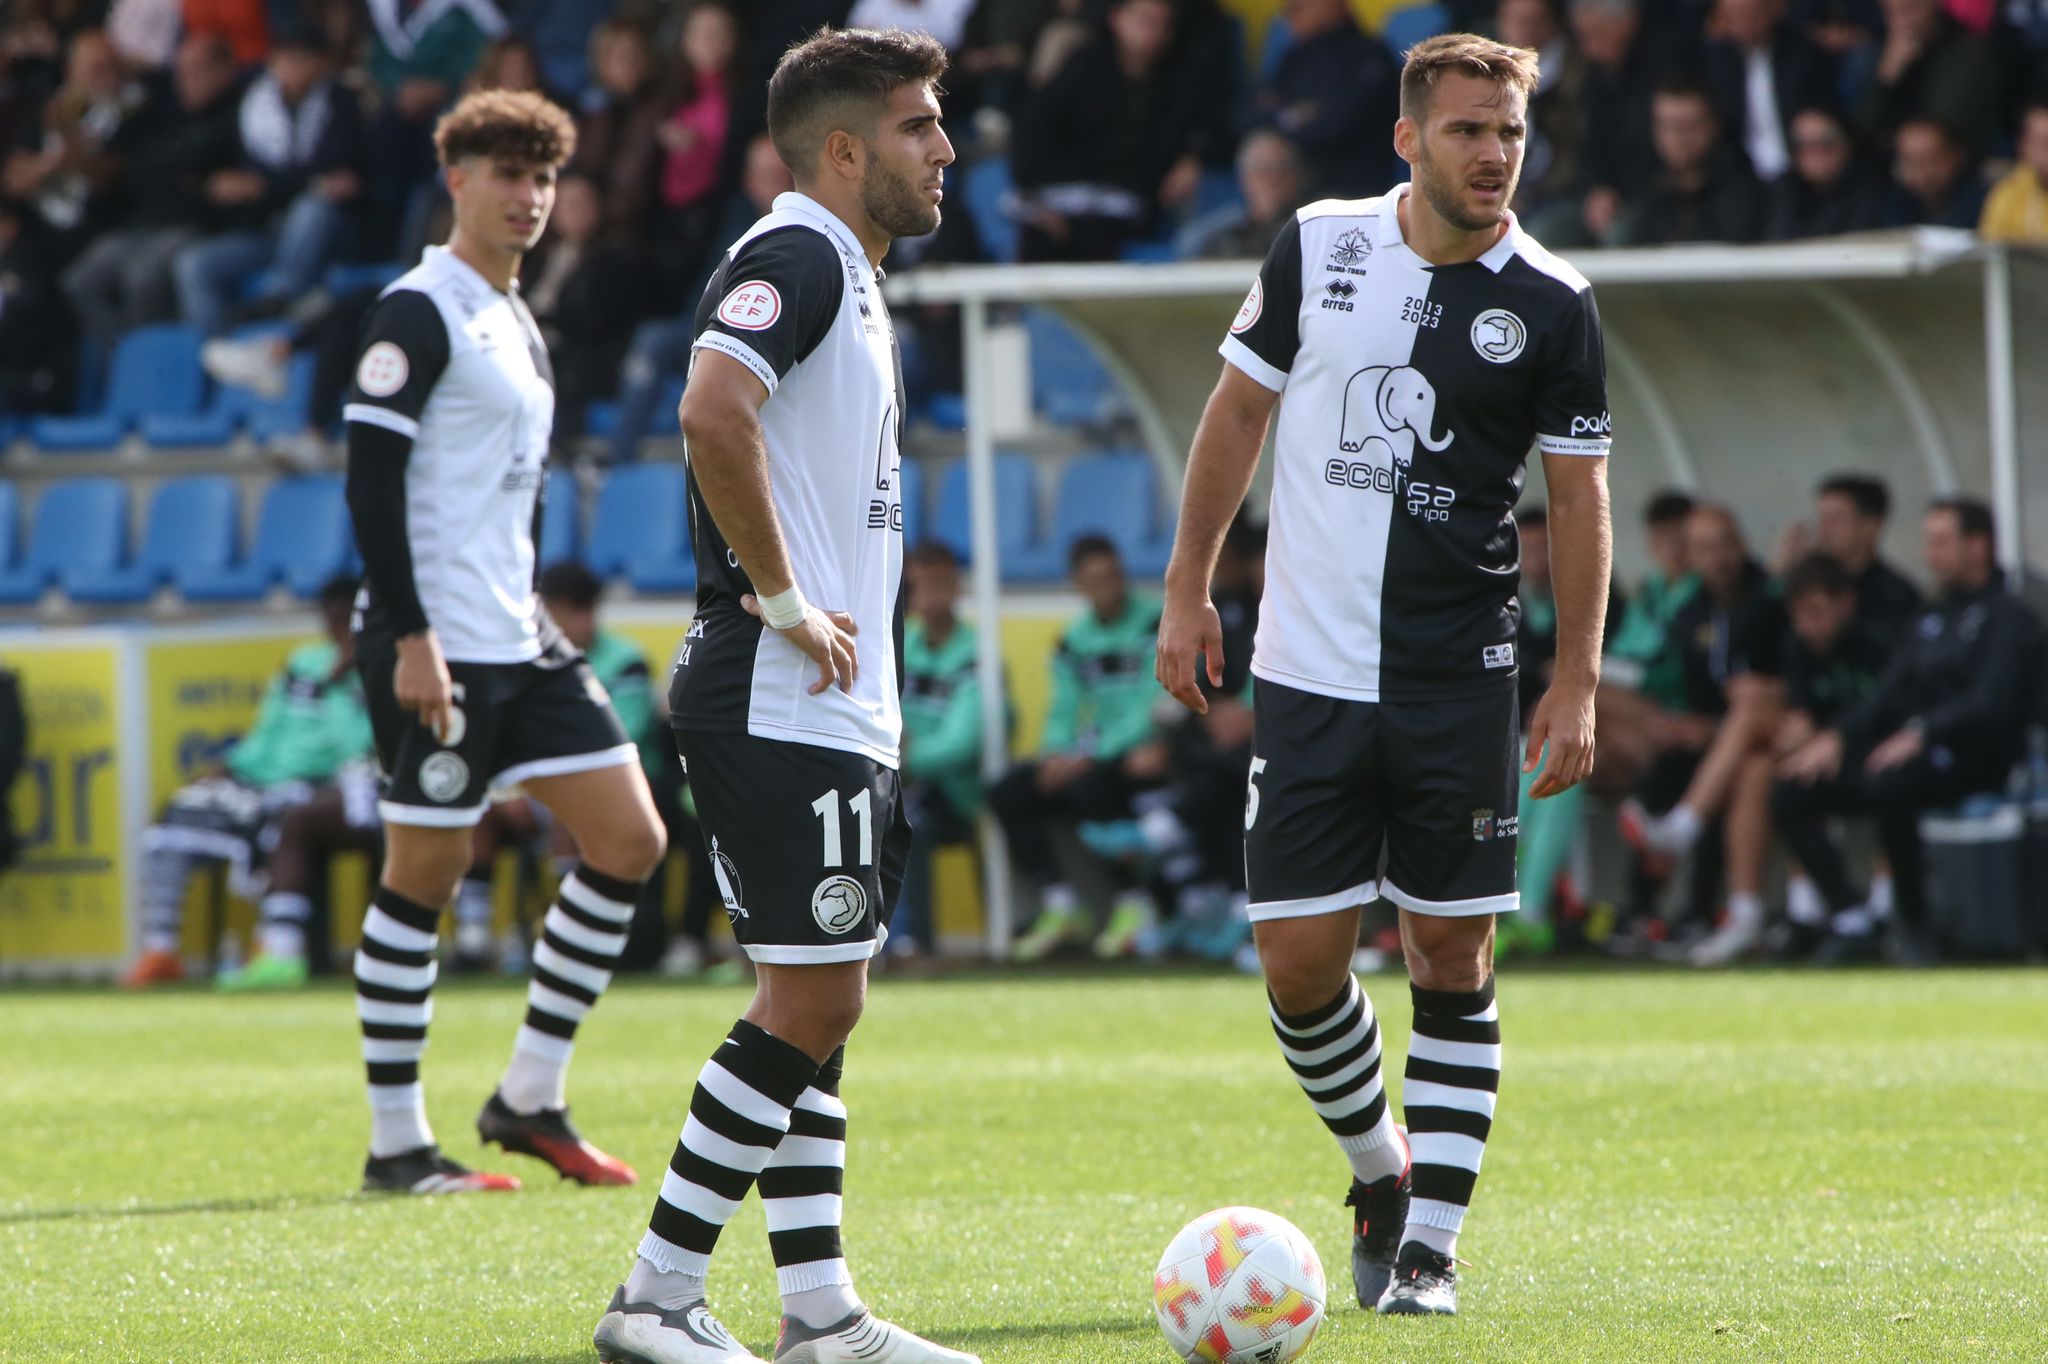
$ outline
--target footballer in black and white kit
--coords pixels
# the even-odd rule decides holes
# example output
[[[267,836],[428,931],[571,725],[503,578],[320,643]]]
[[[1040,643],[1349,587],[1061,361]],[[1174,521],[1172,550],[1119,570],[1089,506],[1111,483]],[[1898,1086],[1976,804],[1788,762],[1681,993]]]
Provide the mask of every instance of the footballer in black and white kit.
[[[1374,199],[1311,203],[1282,228],[1220,347],[1226,365],[1192,449],[1158,655],[1161,681],[1198,711],[1197,658],[1218,669],[1220,642],[1206,581],[1278,407],[1264,596],[1253,654],[1255,733],[1245,820],[1249,904],[1283,1054],[1351,1163],[1355,1283],[1362,1305],[1390,1313],[1455,1312],[1453,1254],[1492,1119],[1500,1054],[1491,962],[1494,915],[1515,910],[1520,777],[1540,760],[1531,794],[1540,798],[1580,781],[1589,769],[1609,540],[1604,467],[1610,441],[1600,320],[1587,280],[1524,233],[1509,210],[1519,174],[1535,54],[1455,33],[1421,43],[1407,56],[1395,142],[1414,179]],[[1532,446],[1545,461],[1559,627],[1557,674],[1520,744],[1517,711],[1518,539],[1513,514]],[[1378,1020],[1349,970],[1360,905],[1382,897],[1399,908],[1416,1009],[1401,1130],[1381,1084]]]
[[[639,758],[587,663],[546,617],[536,594],[536,542],[554,410],[553,374],[544,344],[515,284],[519,263],[546,223],[558,170],[574,148],[574,127],[566,112],[539,96],[494,90],[466,97],[441,120],[434,137],[456,213],[453,236],[385,290],[369,315],[344,413],[348,434],[348,499],[368,582],[357,606],[357,648],[380,765],[387,854],[353,969],[372,1120],[365,1190],[417,1194],[517,1189],[518,1180],[468,1170],[440,1153],[428,1124],[418,1070],[431,1015],[438,923],[470,862],[470,836],[494,791],[522,788],[551,811],[573,837],[581,861],[563,880],[534,951],[528,1008],[504,1077],[477,1117],[478,1134],[582,1184],[633,1184],[635,1171],[581,1139],[569,1119],[564,1079],[579,1025],[607,986],[646,880],[666,848]]]
[[[839,1239],[849,1112],[839,1096],[845,1043],[860,1016],[868,970],[902,879],[909,841],[900,782],[902,512],[898,444],[904,405],[893,324],[880,291],[880,262],[894,238],[934,231],[951,147],[939,125],[935,84],[945,67],[944,49],[930,38],[896,30],[824,30],[785,53],[768,85],[768,129],[797,186],[726,250],[699,306],[690,375],[681,404],[699,607],[678,655],[669,704],[720,896],[759,980],[755,999],[700,1072],[683,1129],[632,1269],[598,1322],[594,1344],[608,1364],[742,1364],[759,1359],[737,1343],[707,1307],[706,1275],[722,1229],[751,1189],[761,1196],[784,1309],[775,1358],[830,1364],[977,1364],[870,1314],[857,1295]]]

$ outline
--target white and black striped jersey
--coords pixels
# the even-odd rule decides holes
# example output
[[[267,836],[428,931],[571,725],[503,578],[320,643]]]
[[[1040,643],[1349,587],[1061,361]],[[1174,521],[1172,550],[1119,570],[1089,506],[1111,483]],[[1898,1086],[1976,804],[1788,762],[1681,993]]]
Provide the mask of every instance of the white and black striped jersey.
[[[365,523],[359,510],[357,533],[370,572],[361,608],[365,626],[405,634],[431,624],[448,661],[518,664],[541,655],[545,625],[535,592],[535,526],[544,484],[554,408],[553,373],[534,319],[516,293],[501,291],[445,247],[429,247],[419,265],[388,286],[365,324],[362,353],[343,409],[346,422],[410,439],[404,462],[404,543],[417,603],[405,600],[404,574],[384,567],[392,555],[375,553],[372,541],[399,528]]]
[[[736,732],[857,752],[894,768],[900,749],[898,602],[903,556],[898,444],[903,403],[895,334],[873,270],[855,234],[822,204],[793,191],[777,197],[772,210],[731,246],[699,305],[694,350],[715,350],[746,365],[770,391],[761,413],[772,497],[798,586],[815,607],[849,612],[858,626],[859,676],[850,695],[835,688],[810,695],[818,669],[795,646],[740,608],[740,595],[754,590],[690,477],[692,530],[699,584],[698,610],[678,662],[670,706],[678,725],[718,732]]]
[[[1523,490],[1527,452],[1604,457],[1610,445],[1602,335],[1587,281],[1510,222],[1500,242],[1475,262],[1433,267],[1406,246],[1396,210],[1407,184],[1378,199],[1311,203],[1281,230],[1220,351],[1227,362],[1280,394],[1265,587],[1253,662],[1254,674],[1299,689],[1362,702],[1476,695],[1515,684],[1519,545],[1511,510]]]

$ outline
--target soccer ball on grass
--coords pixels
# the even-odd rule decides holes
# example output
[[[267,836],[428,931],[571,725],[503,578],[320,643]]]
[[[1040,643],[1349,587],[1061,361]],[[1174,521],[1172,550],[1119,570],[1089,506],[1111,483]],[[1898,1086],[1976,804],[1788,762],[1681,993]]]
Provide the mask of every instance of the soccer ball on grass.
[[[1172,1238],[1153,1277],[1156,1318],[1176,1356],[1192,1364],[1286,1364],[1304,1354],[1326,1314],[1327,1286],[1323,1268],[1314,1247],[1300,1230],[1276,1214],[1246,1207],[1225,1207],[1196,1218]]]

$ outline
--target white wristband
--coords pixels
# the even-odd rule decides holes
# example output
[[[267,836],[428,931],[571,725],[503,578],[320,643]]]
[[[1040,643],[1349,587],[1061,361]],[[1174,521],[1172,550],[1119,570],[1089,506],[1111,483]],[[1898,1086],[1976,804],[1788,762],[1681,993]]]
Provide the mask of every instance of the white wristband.
[[[772,596],[761,596],[758,600],[764,622],[771,628],[780,631],[792,628],[803,620],[809,608],[808,604],[799,588],[793,585],[783,592]]]

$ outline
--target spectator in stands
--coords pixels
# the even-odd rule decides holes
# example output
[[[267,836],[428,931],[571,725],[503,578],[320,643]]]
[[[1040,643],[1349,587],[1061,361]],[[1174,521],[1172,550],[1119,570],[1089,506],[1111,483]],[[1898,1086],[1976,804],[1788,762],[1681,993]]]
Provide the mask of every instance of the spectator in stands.
[[[1292,41],[1254,96],[1259,121],[1287,135],[1301,150],[1308,165],[1311,197],[1357,197],[1381,193],[1407,175],[1393,155],[1388,131],[1399,115],[1399,64],[1385,45],[1361,30],[1345,0],[1286,0],[1281,13]]]
[[[1651,110],[1656,78],[1637,0],[1572,0],[1569,17],[1576,54],[1565,73],[1561,98],[1569,98],[1577,107],[1577,136],[1558,134],[1560,160],[1576,155],[1571,198],[1542,214],[1531,226],[1542,239],[1560,245],[1594,245],[1609,240],[1620,221],[1627,195],[1649,182],[1659,164],[1651,132]]]
[[[1620,829],[1636,855],[1631,895],[1640,916],[1652,891],[1696,845],[1688,904],[1677,927],[1683,949],[1702,945],[1712,921],[1714,892],[1725,869],[1729,891],[1725,925],[1760,927],[1765,829],[1757,819],[1723,821],[1745,758],[1768,742],[1781,704],[1785,617],[1767,575],[1749,552],[1734,514],[1721,505],[1701,504],[1686,520],[1687,552],[1700,587],[1672,616],[1668,633],[1679,664],[1683,700],[1679,709],[1664,716],[1661,750],[1632,798],[1621,806]],[[1724,834],[1729,842],[1725,868],[1717,855]],[[1646,918],[1638,919],[1654,940],[1657,928]]]
[[[588,0],[509,0],[504,11],[514,30],[526,36],[538,63],[537,87],[555,92],[557,99],[574,108],[589,85],[590,72],[587,64],[593,32],[609,11],[628,7],[592,3]]]
[[[1088,919],[1075,888],[1057,869],[1047,821],[1065,817],[1104,825],[1132,820],[1138,795],[1157,788],[1167,776],[1168,756],[1153,715],[1161,693],[1151,668],[1161,607],[1157,600],[1130,592],[1118,550],[1105,536],[1078,536],[1069,549],[1070,578],[1088,608],[1064,630],[1051,661],[1052,699],[1038,757],[1017,764],[989,793],[989,803],[1003,827],[1018,872],[1041,889],[1041,911],[1035,924],[1013,947],[1018,960],[1036,960],[1087,934]],[[1111,862],[1109,869],[1122,888],[1110,917],[1094,946],[1100,956],[1123,956],[1154,920],[1154,906],[1128,866]]]
[[[902,795],[915,835],[896,917],[890,925],[889,950],[901,954],[929,951],[934,945],[931,903],[933,850],[947,844],[973,843],[982,799],[982,717],[975,628],[959,621],[960,563],[951,548],[929,540],[915,547],[907,557],[905,573],[909,614],[904,643]]]
[[[1172,0],[1110,0],[1108,37],[1078,49],[1044,87],[1034,92],[1019,111],[1014,129],[1013,172],[1027,208],[1019,248],[1021,260],[1111,260],[1154,228],[1162,209],[1178,207],[1192,200],[1201,182],[1199,97],[1204,96],[1166,61],[1176,33]]]
[[[1761,199],[1759,186],[1745,159],[1727,142],[1707,90],[1689,77],[1673,77],[1659,84],[1652,106],[1652,130],[1660,168],[1615,227],[1614,245],[1654,245],[1690,242],[1748,242],[1757,239],[1761,229]]]
[[[1856,595],[1856,623],[1859,630],[1886,645],[1893,643],[1922,608],[1921,594],[1913,584],[1881,557],[1880,550],[1891,503],[1888,485],[1876,476],[1844,471],[1827,477],[1816,492],[1815,542],[1819,550],[1833,558],[1848,573]]]
[[[485,45],[462,85],[462,93],[484,90],[530,91],[544,93],[541,64],[535,48],[524,36],[514,33],[493,40]]]
[[[354,90],[335,75],[323,51],[308,35],[286,34],[275,43],[264,72],[243,95],[238,115],[240,163],[209,176],[205,196],[225,232],[181,248],[173,264],[183,318],[209,336],[223,330],[241,311],[235,306],[246,280],[262,271],[263,284],[250,298],[262,312],[280,308],[312,290],[324,268],[344,246],[363,187],[364,122]]]
[[[855,0],[845,23],[849,27],[904,29],[929,35],[953,53],[963,47],[968,19],[976,7],[976,0]]]
[[[1795,110],[1836,99],[1838,85],[1833,60],[1804,34],[1789,15],[1786,0],[1717,0],[1708,26],[1711,39],[1704,48],[1705,73],[1722,124],[1746,153],[1751,169],[1764,184],[1776,183],[1793,168],[1792,125]]]
[[[1879,225],[1878,192],[1873,176],[1858,154],[1851,131],[1840,114],[1827,106],[1811,106],[1794,115],[1789,139],[1793,170],[1770,186],[1765,236],[1772,241],[1787,241],[1862,231]]]
[[[698,0],[686,14],[681,40],[682,62],[656,134],[662,150],[656,201],[656,240],[662,247],[672,284],[689,275],[707,250],[720,250],[729,243],[710,241],[727,184],[732,140],[749,134],[740,101],[746,97],[740,66],[740,29],[735,12],[716,0]]]
[[[711,237],[713,245],[696,278],[683,290],[683,305],[678,314],[641,323],[634,331],[620,374],[617,429],[612,452],[614,461],[624,463],[636,459],[640,442],[659,419],[663,434],[675,434],[669,423],[674,413],[658,414],[656,410],[665,382],[686,375],[697,327],[695,317],[702,296],[728,245],[738,239],[754,222],[771,211],[776,197],[793,189],[794,181],[767,134],[760,134],[749,142],[738,194],[729,196],[723,218]]]
[[[664,726],[658,725],[650,671],[644,652],[630,640],[602,629],[598,618],[604,583],[581,562],[565,561],[549,565],[541,571],[536,587],[543,607],[570,644],[582,653],[597,681],[609,695],[623,732],[640,747],[643,765],[652,775],[661,769],[658,747],[669,742]],[[498,853],[530,845],[550,851],[563,875],[575,866],[579,855],[568,831],[536,803],[522,798],[492,804],[475,830],[472,866],[458,888],[454,910],[455,927],[454,962],[457,970],[469,972],[525,968],[523,943],[498,943],[493,936],[492,878]]]
[[[652,63],[647,32],[635,23],[615,18],[600,24],[592,35],[590,65],[595,78],[579,122],[576,155],[570,170],[593,176],[600,186],[612,233],[625,245],[644,246],[648,243],[650,207],[661,149],[657,133],[664,114],[661,93],[652,77]]]
[[[162,70],[170,65],[184,30],[183,0],[114,0],[107,8],[105,32],[129,70],[141,73]]]
[[[2048,96],[2031,101],[2024,112],[2018,146],[2018,162],[1990,191],[1979,225],[1980,234],[1988,240],[2048,246]]]
[[[393,254],[393,244],[424,242],[428,235],[423,222],[433,203],[427,191],[435,182],[438,169],[432,141],[432,126],[475,66],[486,43],[506,33],[505,19],[489,0],[455,0],[420,6],[404,0],[368,0],[372,39],[367,73],[383,107],[371,126],[369,157],[371,198],[376,217],[371,232],[373,259]]]
[[[1914,118],[1902,125],[1895,136],[1891,187],[1886,197],[1882,218],[1884,226],[1899,227],[1927,225],[1975,229],[1981,217],[1987,190],[1961,143],[1950,130],[1934,120]]]
[[[350,622],[356,587],[353,579],[336,579],[322,588],[319,603],[326,638],[295,649],[269,687],[248,731],[228,750],[222,771],[185,785],[172,796],[160,819],[142,834],[141,954],[121,979],[124,986],[142,987],[182,980],[181,940],[184,904],[190,875],[207,861],[227,865],[237,894],[249,895],[262,886],[262,867],[280,817],[371,752],[371,733],[361,679],[356,671]]]
[[[3,178],[7,196],[33,206],[48,231],[59,263],[70,258],[115,217],[119,206],[122,159],[114,143],[150,103],[150,89],[141,81],[128,78],[110,42],[99,30],[86,30],[74,39],[65,56],[66,79],[48,96],[27,145],[10,150]]]
[[[1896,886],[1895,946],[1907,961],[1925,961],[1931,954],[1918,820],[1923,811],[2003,786],[2022,750],[2024,727],[2034,711],[2041,627],[2005,583],[1997,566],[1990,509],[1975,499],[1956,497],[1933,502],[1923,525],[1923,552],[1939,596],[1902,639],[1872,697],[1846,710],[1784,761],[1772,801],[1777,828],[1821,892],[1832,915],[1830,941],[1820,949],[1824,962],[1875,956],[1884,922],[1850,880],[1828,825],[1832,814],[1862,812],[1874,814]]]
[[[0,410],[10,414],[59,413],[71,411],[76,379],[77,346],[75,320],[57,283],[47,231],[40,219],[24,206],[0,197]]]
[[[176,255],[219,218],[207,191],[218,173],[231,169],[238,155],[236,70],[231,52],[217,38],[194,36],[182,41],[170,78],[155,91],[144,115],[127,123],[111,147],[121,157],[125,211],[117,226],[95,238],[67,269],[62,282],[89,336],[109,346],[124,330],[173,315],[173,265]]]
[[[980,0],[969,13],[961,45],[946,78],[949,118],[955,106],[970,113],[986,108],[1008,116],[1024,93],[1026,65],[1048,7],[1043,0]]]
[[[1524,219],[1544,202],[1570,191],[1578,169],[1574,145],[1582,133],[1579,94],[1567,78],[1573,64],[1570,40],[1565,25],[1562,0],[1499,0],[1493,14],[1493,32],[1504,43],[1537,51],[1540,65],[1538,88],[1530,95],[1521,186],[1515,206]]]
[[[270,21],[267,0],[183,0],[180,6],[184,35],[217,38],[229,47],[237,64],[245,67],[264,62],[271,42]]]
[[[607,396],[615,389],[633,325],[644,315],[647,269],[644,258],[604,232],[605,209],[597,182],[587,175],[573,173],[561,176],[546,238],[536,260],[525,268],[521,291],[546,340],[554,367],[556,398],[554,440],[566,450],[582,432],[587,403]]]
[[[1263,259],[1281,229],[1306,200],[1305,169],[1297,148],[1283,135],[1267,128],[1248,133],[1237,153],[1237,174],[1242,203],[1190,224],[1183,232],[1180,255],[1216,259]]]
[[[1894,650],[1892,643],[1858,624],[1858,592],[1854,578],[1833,555],[1816,549],[1796,561],[1782,578],[1782,596],[1792,629],[1786,640],[1787,706],[1769,751],[1753,757],[1775,781],[1777,765],[1852,708],[1872,697]],[[1787,878],[1787,933],[1777,955],[1792,958],[1809,956],[1826,935],[1829,917],[1826,905],[1812,879],[1795,865]],[[1887,874],[1882,889],[1882,901],[1889,907],[1892,891]],[[1870,899],[1879,899],[1878,878],[1873,877]]]
[[[1865,135],[1888,139],[1910,120],[1930,120],[1954,132],[1960,142],[1975,150],[1989,146],[2001,130],[2004,112],[2003,75],[1997,55],[1987,38],[1969,33],[1944,11],[1942,0],[1882,0],[1885,33],[1873,76],[1856,106],[1856,117]]]

